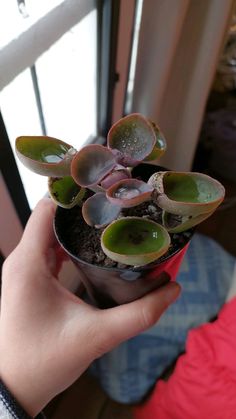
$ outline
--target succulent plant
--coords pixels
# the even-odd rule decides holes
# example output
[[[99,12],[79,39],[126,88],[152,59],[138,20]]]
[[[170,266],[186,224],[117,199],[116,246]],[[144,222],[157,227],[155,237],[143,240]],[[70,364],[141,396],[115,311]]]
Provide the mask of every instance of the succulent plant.
[[[216,180],[202,173],[165,171],[157,172],[146,182],[132,177],[132,169],[139,164],[144,163],[157,165],[159,158],[166,150],[166,141],[158,126],[150,120],[139,114],[132,114],[123,118],[113,125],[108,134],[107,146],[93,144],[85,146],[78,151],[63,141],[48,137],[17,137],[16,142],[16,153],[23,164],[38,174],[49,176],[49,192],[56,204],[65,208],[70,208],[80,204],[85,222],[92,227],[104,229],[101,236],[101,246],[105,254],[115,261],[135,266],[141,266],[156,260],[168,250],[171,242],[169,233],[178,233],[191,228],[210,216],[220,204],[224,197],[224,187]],[[162,210],[162,225],[149,219],[138,217],[120,217],[122,209],[134,207],[147,201],[153,201]],[[86,190],[92,191],[88,198]]]

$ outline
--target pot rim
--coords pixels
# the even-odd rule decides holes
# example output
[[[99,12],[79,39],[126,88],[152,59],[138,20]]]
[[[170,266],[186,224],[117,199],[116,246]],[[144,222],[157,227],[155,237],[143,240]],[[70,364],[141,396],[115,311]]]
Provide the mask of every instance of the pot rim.
[[[58,231],[57,219],[59,211],[71,211],[68,209],[64,209],[58,206],[57,205],[56,211],[53,222],[53,227],[56,238],[61,246],[70,257],[80,263],[91,267],[107,271],[120,272],[120,273],[131,272],[131,271],[135,272],[144,271],[156,268],[158,266],[166,262],[177,254],[181,252],[181,251],[190,241],[194,233],[195,228],[188,229],[186,232],[190,233],[189,238],[172,253],[165,257],[165,255],[161,256],[162,260],[157,260],[145,265],[136,267],[131,266],[128,268],[105,267],[95,264],[90,263],[85,261],[74,254],[69,250],[66,247],[63,243],[60,237],[60,233]],[[182,234],[180,233],[174,233],[177,234]]]

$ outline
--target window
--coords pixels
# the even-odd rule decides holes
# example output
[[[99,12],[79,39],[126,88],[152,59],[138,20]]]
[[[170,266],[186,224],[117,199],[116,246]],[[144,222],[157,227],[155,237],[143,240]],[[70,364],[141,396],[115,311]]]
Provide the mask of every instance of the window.
[[[78,149],[90,138],[96,136],[96,111],[97,61],[96,57],[97,39],[97,15],[95,7],[92,2],[86,1],[88,13],[84,12],[85,16],[81,20],[78,12],[78,23],[73,26],[76,17],[68,15],[62,10],[62,19],[68,19],[67,26],[73,25],[63,35],[47,49],[49,44],[45,44],[45,50],[30,67],[21,72],[8,84],[4,87],[0,94],[1,111],[13,151],[16,137],[22,135],[47,135],[61,139],[73,145]],[[24,35],[27,48],[27,30],[30,36],[42,37],[41,43],[48,42],[48,37],[53,39],[46,21],[54,16],[60,16],[60,6],[74,14],[77,10],[76,6],[71,6],[76,2],[55,0],[50,2],[44,1],[39,2],[35,1],[18,1],[20,13],[16,1],[10,0],[0,9],[1,23],[1,38],[3,55],[7,56],[7,50],[13,48],[15,42],[16,58],[16,68],[24,66],[24,55],[20,58],[16,48]],[[16,160],[30,206],[33,208],[38,200],[44,195],[47,189],[46,185],[47,179],[43,182],[42,177],[31,173]],[[42,20],[47,30],[49,34],[44,33],[42,26]],[[78,0],[78,4],[82,7],[84,2]],[[38,48],[36,39],[36,48]],[[29,47],[29,56],[31,52]]]
[[[45,135],[60,138],[78,148],[88,141],[104,142],[107,131],[112,122],[120,118],[123,113],[132,40],[136,0],[99,0],[40,0],[8,0],[7,4],[0,4],[0,129],[1,133],[0,152],[0,163],[3,179],[8,189],[13,204],[24,226],[30,212],[29,204],[32,209],[40,197],[45,194],[47,187],[47,179],[30,172],[14,158],[14,146],[15,138],[20,135]]]

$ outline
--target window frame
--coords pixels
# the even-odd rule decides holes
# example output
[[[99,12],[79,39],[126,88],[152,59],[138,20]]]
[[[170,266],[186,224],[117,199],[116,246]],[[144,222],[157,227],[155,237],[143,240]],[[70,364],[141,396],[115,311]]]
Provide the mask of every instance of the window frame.
[[[114,90],[118,75],[116,71],[116,60],[119,24],[120,0],[97,0],[98,14],[98,32],[97,37],[98,41],[97,48],[97,67],[98,71],[97,98],[97,133],[98,137],[106,137],[108,131],[111,125],[112,119]]]
[[[2,176],[7,188],[13,204],[22,225],[24,227],[31,213],[29,205],[23,185],[11,147],[10,143],[4,122],[1,112],[0,113],[0,139],[1,137],[0,146],[0,167]]]

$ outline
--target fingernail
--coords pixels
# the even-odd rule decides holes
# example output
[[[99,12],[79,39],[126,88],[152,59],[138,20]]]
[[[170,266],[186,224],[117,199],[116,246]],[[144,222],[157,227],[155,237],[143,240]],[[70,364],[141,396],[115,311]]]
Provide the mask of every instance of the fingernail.
[[[45,196],[47,195],[43,196],[39,202],[41,202],[41,201],[46,203],[50,203],[51,205],[55,207],[56,205],[54,201],[52,200],[50,196]]]

